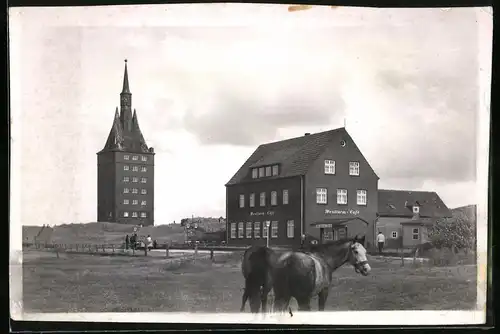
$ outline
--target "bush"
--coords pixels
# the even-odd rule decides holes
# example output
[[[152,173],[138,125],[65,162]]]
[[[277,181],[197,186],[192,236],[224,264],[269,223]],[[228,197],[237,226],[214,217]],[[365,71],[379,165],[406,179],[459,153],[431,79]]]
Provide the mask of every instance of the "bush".
[[[448,248],[460,250],[471,249],[475,249],[476,243],[476,238],[475,231],[476,223],[475,214],[471,217],[458,211],[453,218],[439,220],[432,226],[428,229],[429,239],[436,248]]]
[[[476,264],[476,256],[475,252],[471,251],[463,251],[455,252],[449,248],[444,248],[438,249],[434,248],[427,251],[427,255],[429,259],[429,265],[434,266],[450,266],[461,265]]]

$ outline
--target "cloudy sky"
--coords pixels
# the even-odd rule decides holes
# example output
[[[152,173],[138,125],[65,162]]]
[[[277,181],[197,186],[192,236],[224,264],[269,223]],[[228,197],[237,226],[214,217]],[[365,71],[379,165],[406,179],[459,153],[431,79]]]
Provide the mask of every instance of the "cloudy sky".
[[[492,40],[483,34],[474,9],[403,9],[317,8],[290,13],[284,5],[205,5],[97,7],[93,8],[29,8],[12,10],[10,14],[13,163],[13,201],[19,210],[21,223],[33,225],[96,221],[97,153],[103,147],[110,129],[122,86],[124,59],[128,59],[130,86],[142,131],[147,142],[156,151],[155,224],[165,224],[192,215],[225,216],[225,184],[259,144],[343,126],[345,118],[348,130],[380,178],[379,188],[437,191],[450,208],[476,203],[476,170],[478,110],[487,97],[479,88],[480,72],[490,68],[479,60],[481,44]],[[486,31],[491,30],[491,21],[486,21]]]

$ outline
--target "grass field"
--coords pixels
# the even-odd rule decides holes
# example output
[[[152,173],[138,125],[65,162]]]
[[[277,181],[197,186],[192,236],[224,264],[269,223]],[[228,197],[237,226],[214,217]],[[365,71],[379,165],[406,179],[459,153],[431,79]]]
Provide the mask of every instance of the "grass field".
[[[174,265],[168,264],[166,259],[151,257],[120,257],[62,254],[59,259],[51,252],[25,251],[23,258],[23,291],[25,312],[163,312],[167,311],[212,312],[238,312],[241,300],[243,280],[240,270],[240,254],[216,255],[214,264],[208,260]],[[373,268],[371,276],[365,277],[355,273],[352,267],[345,266],[336,271],[327,304],[326,310],[457,310],[474,309],[476,300],[476,266],[444,267],[415,267],[408,265],[402,268],[398,261],[387,261],[371,257],[369,261]],[[313,310],[317,310],[317,299],[312,302]],[[292,301],[292,309],[296,309],[296,304]]]

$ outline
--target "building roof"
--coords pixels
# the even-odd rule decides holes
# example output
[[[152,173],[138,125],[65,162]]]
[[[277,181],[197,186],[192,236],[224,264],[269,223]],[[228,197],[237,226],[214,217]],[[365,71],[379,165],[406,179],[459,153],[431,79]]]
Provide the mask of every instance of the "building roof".
[[[118,107],[116,108],[113,123],[104,148],[99,152],[119,151],[135,153],[152,153],[153,151],[149,149],[145,141],[139,126],[137,114],[136,110],[134,109],[132,118],[130,117],[131,107],[131,102],[127,102],[127,105],[122,105],[121,113],[118,112]],[[131,97],[129,86],[128,73],[126,61],[125,60],[125,65],[123,85],[121,95],[126,95]]]
[[[394,190],[387,190],[379,189],[378,194],[378,214],[382,217],[406,217],[411,218],[413,215],[413,205],[416,205],[420,207],[419,212],[419,217],[447,218],[452,216],[451,212],[441,199],[436,192],[422,191]]]
[[[344,140],[352,142],[352,139],[344,128],[340,128],[331,130],[275,142],[260,145],[234,175],[226,185],[232,185],[247,181],[259,181],[262,179],[251,179],[251,168],[262,166],[276,165],[280,165],[280,171],[279,175],[265,178],[265,180],[283,178],[294,176],[305,175],[314,162],[333,141],[339,141]]]
[[[425,220],[416,219],[418,220],[412,220],[404,221],[399,224],[403,225],[431,225],[435,224],[431,221]]]

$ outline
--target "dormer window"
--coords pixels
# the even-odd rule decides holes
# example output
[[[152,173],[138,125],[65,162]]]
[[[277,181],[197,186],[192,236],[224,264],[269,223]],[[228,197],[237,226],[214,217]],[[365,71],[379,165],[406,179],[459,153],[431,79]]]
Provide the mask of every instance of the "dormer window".
[[[279,174],[279,170],[278,165],[274,165],[273,167],[272,165],[272,176],[277,176]]]
[[[252,171],[252,178],[254,179],[258,178],[258,170],[257,168],[253,168]]]
[[[259,170],[259,177],[264,177],[265,175],[265,169],[264,167],[260,167]]]
[[[272,173],[271,166],[267,166],[265,169],[265,176],[267,177],[271,176]]]

